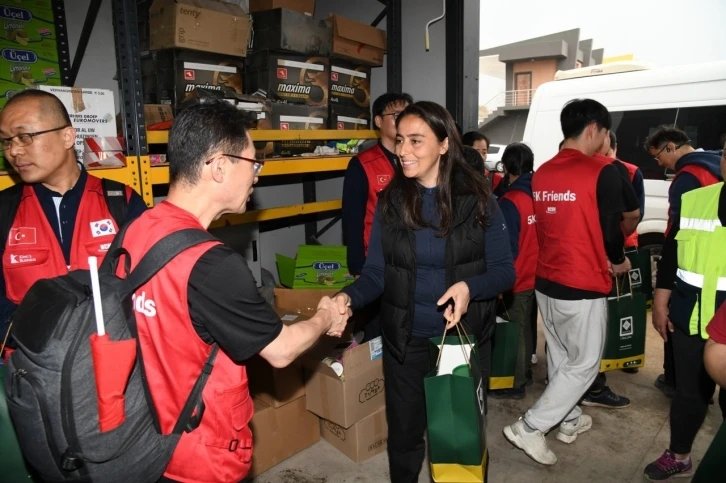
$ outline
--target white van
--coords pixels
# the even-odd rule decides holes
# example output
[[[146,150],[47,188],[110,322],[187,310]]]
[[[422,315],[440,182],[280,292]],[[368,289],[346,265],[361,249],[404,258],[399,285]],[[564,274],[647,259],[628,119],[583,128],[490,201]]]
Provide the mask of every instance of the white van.
[[[709,150],[720,150],[719,140],[726,132],[726,61],[701,64],[651,69],[632,63],[628,66],[607,64],[558,73],[557,80],[541,85],[537,90],[530,108],[523,139],[534,151],[536,168],[554,156],[563,137],[559,119],[561,109],[568,101],[578,98],[590,98],[599,101],[609,109],[613,119],[613,128],[618,140],[618,158],[638,166],[643,173],[646,197],[644,217],[638,228],[640,246],[650,246],[657,254],[664,239],[668,213],[668,190],[671,179],[643,147],[645,139],[657,127],[664,124],[675,124],[687,133],[694,147]]]

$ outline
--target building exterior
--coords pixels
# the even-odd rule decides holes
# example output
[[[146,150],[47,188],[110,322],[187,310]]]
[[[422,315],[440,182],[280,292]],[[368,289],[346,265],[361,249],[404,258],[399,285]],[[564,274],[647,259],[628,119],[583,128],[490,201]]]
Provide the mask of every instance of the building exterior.
[[[497,56],[500,62],[505,64],[505,89],[479,110],[483,115],[479,123],[479,130],[487,135],[493,144],[508,144],[522,139],[530,104],[535,92],[540,85],[553,80],[557,71],[574,69],[603,63],[604,49],[593,50],[593,39],[580,40],[580,29],[574,29],[492,48],[480,51],[480,57]]]

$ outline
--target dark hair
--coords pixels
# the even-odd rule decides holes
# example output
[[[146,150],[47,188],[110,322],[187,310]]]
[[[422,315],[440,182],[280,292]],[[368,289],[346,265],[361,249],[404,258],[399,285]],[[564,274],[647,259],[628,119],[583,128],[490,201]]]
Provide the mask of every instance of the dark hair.
[[[567,103],[562,110],[560,117],[562,131],[565,139],[571,139],[578,138],[590,124],[595,123],[599,129],[605,129],[610,130],[612,123],[612,118],[606,107],[597,101],[590,99],[575,99]]]
[[[478,172],[483,173],[485,169],[484,161],[480,153],[473,148],[469,146],[462,146],[463,153],[465,161],[474,169]]]
[[[719,148],[724,149],[726,149],[726,133],[725,133],[723,134],[722,134],[719,140]]]
[[[25,100],[39,100],[44,109],[44,116],[52,115],[59,123],[63,123],[68,126],[72,126],[71,119],[65,106],[59,98],[52,93],[35,89],[27,89],[12,96],[5,105],[5,109],[18,102]]]
[[[558,150],[562,150],[562,148],[565,142],[565,140],[561,140],[563,141],[560,141],[558,148]]]
[[[486,135],[480,132],[476,131],[471,131],[464,134],[462,138],[462,142],[464,146],[473,146],[474,142],[479,141],[485,141],[487,145],[487,149],[490,146],[490,142]]]
[[[531,149],[525,144],[518,141],[507,146],[502,156],[502,161],[508,173],[517,176],[532,172],[534,168],[534,155]]]
[[[472,195],[478,198],[478,208],[477,221],[483,228],[488,222],[488,214],[487,205],[491,192],[482,172],[478,172],[467,163],[464,157],[461,141],[453,119],[447,110],[438,104],[427,101],[421,101],[408,106],[397,119],[397,128],[403,118],[411,116],[420,117],[431,129],[440,143],[448,138],[448,151],[442,155],[439,162],[437,198],[436,202],[439,214],[439,224],[436,228],[424,221],[421,211],[421,197],[417,181],[406,177],[399,162],[396,167],[396,173],[390,184],[381,194],[382,214],[385,220],[391,221],[391,203],[394,196],[401,199],[403,223],[410,229],[429,227],[438,229],[437,237],[446,237],[452,228],[453,216],[453,197],[463,195]]]
[[[611,149],[615,149],[617,146],[617,138],[614,132],[615,131],[610,130],[609,133],[610,143]]]
[[[668,143],[671,142],[678,146],[681,145],[688,144],[690,140],[685,132],[678,128],[672,125],[661,125],[652,132],[647,138],[645,142],[645,149],[647,150],[651,148],[655,149],[659,149]]]
[[[383,114],[387,107],[391,105],[412,104],[413,102],[411,95],[404,93],[385,93],[377,98],[373,103],[372,108],[372,119]]]
[[[170,183],[183,182],[193,185],[198,182],[204,162],[219,151],[230,154],[237,155],[248,146],[247,138],[249,115],[224,101],[214,101],[189,107],[181,111],[174,121],[169,134],[167,152],[170,168]],[[237,162],[235,158],[230,158],[230,162]]]

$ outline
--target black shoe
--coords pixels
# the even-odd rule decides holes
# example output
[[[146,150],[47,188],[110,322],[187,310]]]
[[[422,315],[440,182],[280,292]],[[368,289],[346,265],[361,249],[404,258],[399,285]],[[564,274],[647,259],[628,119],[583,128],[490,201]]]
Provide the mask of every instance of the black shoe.
[[[615,395],[610,388],[606,386],[603,390],[597,393],[590,392],[582,399],[581,403],[583,406],[596,407],[600,407],[610,409],[620,409],[628,407],[630,405],[630,401],[627,397]]]
[[[630,374],[636,374],[639,372],[639,368],[635,367],[637,368],[625,368],[621,370],[624,372]]]
[[[488,392],[488,396],[497,399],[513,399],[520,400],[525,398],[526,392],[524,386],[517,388],[493,390]]]
[[[664,374],[659,375],[654,384],[655,386],[663,392],[665,396],[669,398],[673,398],[675,394],[675,389],[674,385],[670,382],[666,381]]]

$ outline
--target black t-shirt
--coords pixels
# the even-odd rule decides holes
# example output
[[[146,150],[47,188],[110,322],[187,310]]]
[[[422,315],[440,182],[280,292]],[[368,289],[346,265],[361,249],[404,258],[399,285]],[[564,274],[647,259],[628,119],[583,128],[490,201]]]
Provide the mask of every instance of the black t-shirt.
[[[262,350],[279,335],[282,329],[282,323],[273,308],[263,299],[258,290],[253,276],[243,257],[224,244],[212,248],[200,257],[191,272],[188,285],[188,304],[193,326],[202,340],[209,344],[216,343],[234,362],[241,363]]]
[[[619,163],[605,165],[599,175],[596,186],[598,208],[606,255],[611,263],[618,264],[624,262],[624,238],[621,226],[622,213],[632,212],[640,208],[640,203],[629,179],[627,168]],[[570,287],[541,278],[536,278],[536,290],[550,297],[562,300],[577,300],[602,298],[605,294]]]

